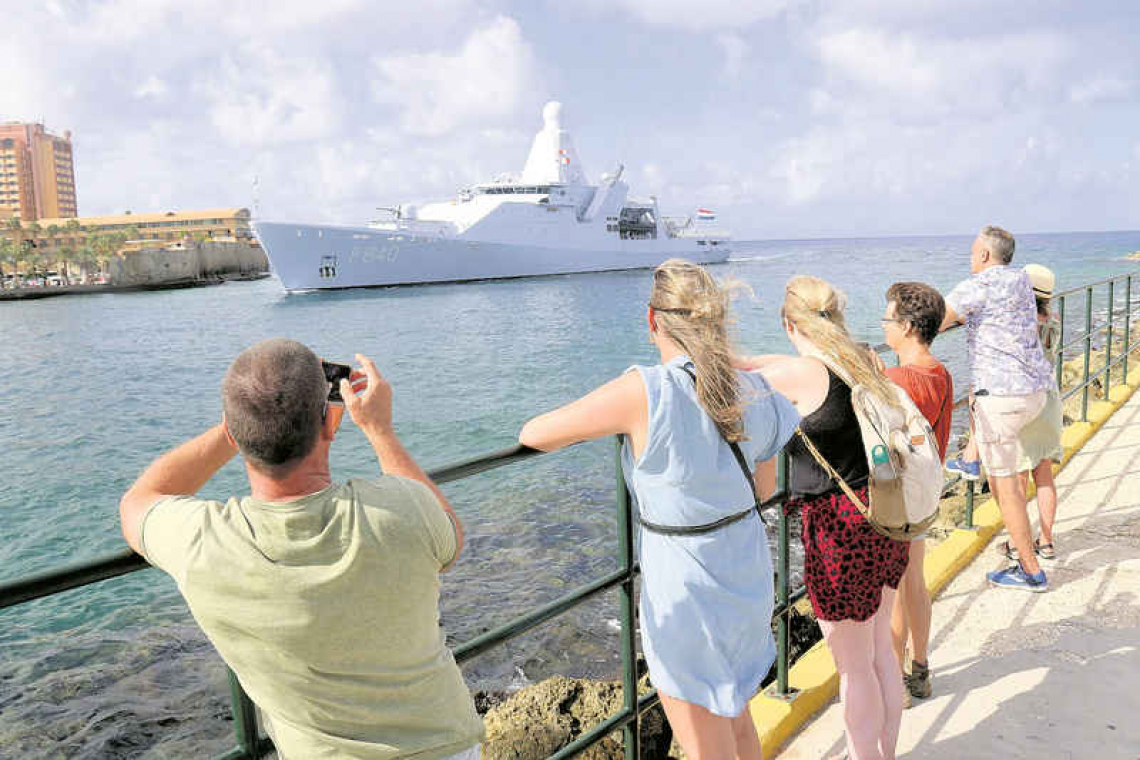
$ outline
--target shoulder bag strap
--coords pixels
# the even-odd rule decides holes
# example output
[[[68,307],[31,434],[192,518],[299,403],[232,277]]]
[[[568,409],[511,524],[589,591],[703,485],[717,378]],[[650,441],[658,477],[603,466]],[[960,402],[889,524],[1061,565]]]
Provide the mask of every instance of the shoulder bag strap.
[[[869,509],[848,484],[821,454],[806,434],[797,425],[796,433],[801,439],[809,452],[821,467],[836,481],[847,496],[866,518],[869,513]]]
[[[766,525],[767,521],[764,518],[760,508],[762,503],[756,490],[754,478],[747,465],[746,460],[738,444],[725,439],[722,433],[722,439],[730,448],[749,485],[751,491],[753,495],[757,513]],[[686,364],[681,367],[690,377],[696,385],[696,378],[694,373]]]

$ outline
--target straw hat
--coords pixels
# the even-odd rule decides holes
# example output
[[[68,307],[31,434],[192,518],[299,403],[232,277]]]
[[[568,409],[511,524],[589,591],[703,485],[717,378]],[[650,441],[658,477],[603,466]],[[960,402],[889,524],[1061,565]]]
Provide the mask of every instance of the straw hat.
[[[1024,271],[1028,276],[1032,285],[1035,295],[1041,296],[1047,298],[1052,296],[1055,283],[1055,275],[1051,270],[1041,265],[1035,264],[1030,264],[1025,266]]]

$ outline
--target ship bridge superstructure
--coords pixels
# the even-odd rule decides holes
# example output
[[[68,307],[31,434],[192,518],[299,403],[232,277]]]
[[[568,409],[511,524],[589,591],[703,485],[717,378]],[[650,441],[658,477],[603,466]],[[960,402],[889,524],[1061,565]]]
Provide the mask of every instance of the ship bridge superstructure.
[[[453,200],[418,205],[406,204],[390,209],[393,217],[372,224],[374,228],[426,234],[455,236],[483,240],[521,241],[531,232],[548,232],[551,225],[561,228],[568,242],[579,240],[588,246],[604,239],[631,240],[654,240],[660,238],[691,237],[698,232],[711,243],[727,241],[728,235],[707,225],[694,225],[691,218],[661,218],[655,197],[636,199],[629,196],[629,186],[623,180],[624,166],[602,174],[597,185],[591,183],[563,121],[563,104],[552,100],[543,109],[543,128],[536,134],[520,175],[504,175],[462,190]]]
[[[632,198],[622,164],[591,181],[579,157],[559,102],[549,102],[543,109],[543,124],[533,140],[522,171],[466,187],[446,201],[384,207],[387,217],[364,226],[311,225],[259,222],[253,225],[279,279],[291,290],[482,279],[651,267],[677,256],[704,264],[727,260],[729,235],[715,227],[712,211],[682,218],[661,216],[655,196]]]

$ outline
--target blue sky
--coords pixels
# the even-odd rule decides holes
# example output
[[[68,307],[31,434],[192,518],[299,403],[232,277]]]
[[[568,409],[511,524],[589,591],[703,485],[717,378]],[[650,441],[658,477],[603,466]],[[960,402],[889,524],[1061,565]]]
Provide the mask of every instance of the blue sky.
[[[964,0],[735,1],[581,0],[575,3],[420,0],[416,2],[182,0],[9,0],[0,39],[0,120],[43,120],[52,131],[73,130],[80,214],[254,205],[265,218],[358,223],[374,217],[377,205],[450,197],[464,185],[522,168],[545,101],[558,99],[590,178],[623,163],[635,194],[657,195],[666,214],[711,206],[739,238],[968,233],[991,221],[1018,232],[1140,228],[1140,3]]]

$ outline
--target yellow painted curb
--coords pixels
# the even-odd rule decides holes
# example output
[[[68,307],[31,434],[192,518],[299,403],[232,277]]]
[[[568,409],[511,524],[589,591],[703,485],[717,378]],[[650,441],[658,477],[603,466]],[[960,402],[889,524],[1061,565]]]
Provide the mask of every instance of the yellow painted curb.
[[[762,694],[752,699],[749,709],[760,736],[764,757],[773,757],[786,740],[831,699],[838,691],[839,679],[831,655],[824,642],[820,641],[794,663],[789,672],[789,686],[798,691],[796,699],[789,703]],[[990,498],[974,509],[974,529],[957,529],[945,540],[928,551],[925,557],[924,574],[932,598],[989,543],[990,539],[1004,526],[996,501]],[[1062,435],[1064,454],[1061,463],[1054,466],[1055,473],[1063,468],[1116,411],[1126,403],[1140,385],[1140,370],[1127,383],[1113,386],[1108,393],[1108,400],[1089,405],[1088,422],[1075,422],[1066,427]]]

